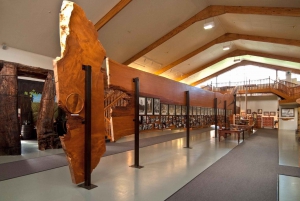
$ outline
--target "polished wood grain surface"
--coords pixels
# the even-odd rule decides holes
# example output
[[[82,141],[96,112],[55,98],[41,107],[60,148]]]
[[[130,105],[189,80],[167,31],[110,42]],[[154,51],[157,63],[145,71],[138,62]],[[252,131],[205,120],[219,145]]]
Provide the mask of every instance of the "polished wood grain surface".
[[[60,32],[62,55],[54,61],[54,67],[56,87],[56,92],[59,106],[66,112],[67,118],[67,133],[61,139],[62,145],[68,160],[73,183],[77,184],[84,181],[84,143],[85,127],[82,122],[85,118],[85,108],[78,110],[78,116],[72,116],[66,105],[67,98],[72,94],[77,94],[77,100],[85,99],[85,71],[82,70],[82,65],[90,65],[92,70],[92,95],[91,99],[92,105],[92,127],[91,131],[92,139],[92,152],[91,169],[93,170],[97,165],[106,149],[105,144],[104,117],[103,113],[104,109],[104,87],[103,74],[101,71],[101,66],[105,55],[105,51],[98,39],[98,35],[92,23],[86,17],[83,10],[79,6],[72,2],[67,1],[63,1],[60,17]]]

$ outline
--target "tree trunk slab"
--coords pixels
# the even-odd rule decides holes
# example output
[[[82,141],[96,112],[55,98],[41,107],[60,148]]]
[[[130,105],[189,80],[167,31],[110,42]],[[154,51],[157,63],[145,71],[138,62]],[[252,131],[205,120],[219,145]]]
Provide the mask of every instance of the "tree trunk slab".
[[[82,68],[82,65],[90,65],[92,70],[92,127],[91,131],[92,139],[92,153],[91,170],[95,169],[106,149],[105,144],[104,113],[104,89],[103,74],[100,70],[106,53],[98,39],[98,34],[93,25],[86,17],[84,12],[79,6],[72,2],[63,1],[60,16],[60,31],[61,57],[54,60],[54,70],[56,89],[56,93],[59,107],[63,109],[66,113],[67,121],[67,133],[60,139],[68,161],[73,183],[77,184],[84,181],[84,147],[85,125],[82,123],[85,118],[85,109],[82,104],[85,98],[85,72]],[[70,116],[74,111],[79,116]],[[69,106],[70,103],[74,105]]]

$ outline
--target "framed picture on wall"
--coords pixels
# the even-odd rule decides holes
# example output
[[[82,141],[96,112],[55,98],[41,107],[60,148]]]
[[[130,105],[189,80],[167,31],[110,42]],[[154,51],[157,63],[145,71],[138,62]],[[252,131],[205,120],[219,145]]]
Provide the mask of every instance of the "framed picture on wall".
[[[262,109],[258,109],[257,115],[258,114],[262,114]]]
[[[161,115],[168,115],[168,104],[161,104]]]
[[[159,115],[160,113],[160,99],[153,98],[155,99],[153,99],[154,101],[154,106],[153,104],[154,111],[154,115]]]
[[[146,113],[145,101],[145,97],[139,97],[139,115],[145,115]]]
[[[190,106],[189,109],[189,115],[193,115],[193,106]]]
[[[183,106],[181,107],[182,109],[182,115],[186,115],[187,113],[187,106]]]
[[[276,116],[276,112],[272,111],[270,112],[270,116]]]
[[[181,105],[176,105],[175,109],[176,108],[176,109],[175,112],[176,110],[176,115],[181,115]]]
[[[153,115],[153,98],[146,98],[146,109],[147,113],[146,111],[147,115]]]
[[[263,114],[265,116],[269,116],[270,115],[268,111],[264,111]]]
[[[169,105],[169,115],[175,115],[175,105]]]
[[[294,108],[282,108],[281,111],[281,117],[294,117]]]
[[[247,109],[246,113],[247,111],[247,114],[251,114],[251,109]]]
[[[193,115],[197,115],[197,107],[195,106],[193,106]]]

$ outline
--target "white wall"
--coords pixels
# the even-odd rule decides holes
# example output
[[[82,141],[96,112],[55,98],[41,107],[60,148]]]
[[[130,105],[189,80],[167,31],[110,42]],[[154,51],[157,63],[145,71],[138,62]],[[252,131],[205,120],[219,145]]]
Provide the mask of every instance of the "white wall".
[[[275,95],[271,95],[269,96],[247,96],[247,109],[251,109],[251,112],[257,112],[258,109],[262,109],[262,112],[267,111],[276,111],[276,115],[273,120],[279,120],[279,129],[290,130],[296,130],[297,128],[297,121],[298,117],[297,110],[297,104],[293,105],[292,104],[286,105],[279,105],[279,98]],[[281,108],[293,108],[295,116],[290,120],[282,120],[281,117]],[[237,97],[236,105],[241,107],[241,112],[245,112],[246,110],[245,97],[241,97],[241,98]],[[277,118],[278,112],[279,114],[279,119]],[[279,112],[277,110],[279,107]]]
[[[0,60],[9,61],[31,66],[36,67],[53,70],[53,62],[54,58],[47,57],[42,55],[39,55],[34,53],[28,52],[10,47],[7,47],[6,51],[1,48],[0,49]]]
[[[280,110],[281,112],[281,108],[293,108],[294,110],[295,117],[289,117],[293,119],[287,120],[282,120],[281,113],[280,111],[279,116],[279,129],[290,130],[296,130],[297,128],[298,121],[297,123],[298,116],[297,107],[297,106],[296,104],[294,105],[284,105],[280,106]]]
[[[251,113],[254,112],[258,112],[258,109],[262,109],[262,112],[267,111],[269,111],[276,112],[276,116],[274,116],[274,120],[277,120],[277,110],[279,106],[278,103],[278,97],[274,95],[266,96],[254,96],[248,95],[247,98],[247,109],[251,109]],[[241,112],[246,112],[246,106],[245,97],[237,97],[237,101],[236,102],[237,106],[240,106]],[[264,116],[263,113],[262,116]]]

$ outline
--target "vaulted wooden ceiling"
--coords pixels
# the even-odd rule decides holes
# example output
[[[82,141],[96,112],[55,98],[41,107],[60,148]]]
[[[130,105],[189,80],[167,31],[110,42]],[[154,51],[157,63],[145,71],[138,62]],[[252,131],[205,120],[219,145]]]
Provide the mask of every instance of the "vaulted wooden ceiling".
[[[141,70],[196,86],[206,80],[239,66],[248,65],[256,65],[298,73],[300,68],[300,0],[294,0],[285,1],[279,0],[254,0],[250,1],[222,0],[187,0],[183,1],[171,0],[154,0],[150,1],[142,0],[75,0],[85,11],[88,18],[94,23],[99,35],[99,39],[107,52],[107,56],[119,62]],[[51,57],[59,56],[58,19],[59,11],[62,1],[47,1],[27,0],[19,1],[1,0],[0,5],[0,42],[5,43],[10,47],[19,49]],[[212,20],[216,26],[209,30],[204,30],[203,24]],[[225,51],[221,48],[225,45],[231,45],[230,50]],[[238,63],[233,60],[237,57],[243,61]]]

